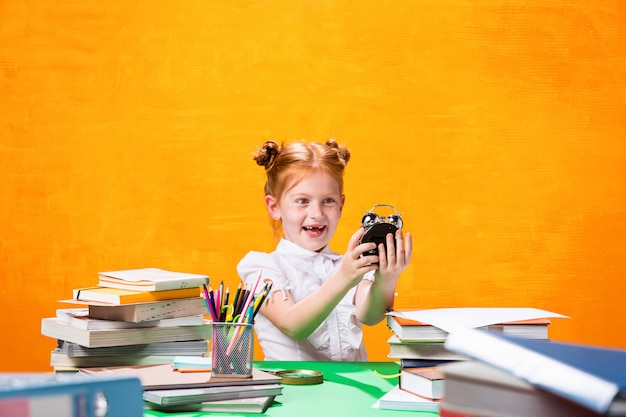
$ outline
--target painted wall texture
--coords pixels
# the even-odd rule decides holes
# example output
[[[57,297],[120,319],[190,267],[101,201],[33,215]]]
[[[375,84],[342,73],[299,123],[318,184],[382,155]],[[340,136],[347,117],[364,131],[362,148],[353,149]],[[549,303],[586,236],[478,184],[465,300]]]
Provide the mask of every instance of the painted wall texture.
[[[396,308],[515,306],[545,308],[571,317],[553,321],[550,331],[553,339],[624,348],[626,245],[626,4],[620,0],[445,1],[432,0],[399,2],[361,1],[142,1],[4,0],[0,5],[0,293],[1,371],[47,370],[55,341],[40,335],[41,318],[53,316],[74,288],[95,284],[98,271],[147,267],[202,273],[236,287],[236,264],[250,249],[270,251],[275,244],[263,204],[263,172],[250,155],[265,140],[325,140],[332,136],[353,151],[346,175],[347,204],[331,248],[342,253],[365,211],[377,203],[395,204],[415,238],[414,257],[399,286]],[[382,323],[364,332],[371,360],[387,360],[389,330]]]

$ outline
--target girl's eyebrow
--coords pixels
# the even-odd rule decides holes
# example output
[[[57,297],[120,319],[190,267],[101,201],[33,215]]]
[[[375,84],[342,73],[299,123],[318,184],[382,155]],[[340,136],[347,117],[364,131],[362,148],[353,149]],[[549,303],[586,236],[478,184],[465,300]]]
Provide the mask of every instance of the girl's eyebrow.
[[[302,193],[292,194],[292,198],[310,198],[310,196],[311,195]]]

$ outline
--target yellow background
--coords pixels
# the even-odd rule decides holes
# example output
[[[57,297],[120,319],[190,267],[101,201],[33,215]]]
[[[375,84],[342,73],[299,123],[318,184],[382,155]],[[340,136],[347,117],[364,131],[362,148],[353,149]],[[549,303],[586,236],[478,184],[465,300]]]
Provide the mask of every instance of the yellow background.
[[[396,205],[415,238],[414,257],[398,288],[397,308],[525,306],[549,309],[572,317],[553,321],[550,331],[554,339],[626,348],[624,296],[626,265],[626,2],[586,0],[382,1],[204,1],[42,1],[5,0],[0,3],[0,328],[3,340],[0,370],[48,370],[53,340],[40,335],[40,318],[53,316],[74,288],[95,284],[98,270],[150,267],[209,274],[214,282],[239,283],[234,266],[249,249],[269,251],[275,246],[262,201],[263,172],[250,155],[265,139],[336,139],[353,151],[346,175],[347,200],[341,224],[331,246],[341,253],[365,211],[378,202]],[[371,360],[386,360],[388,329],[381,323],[364,333]]]

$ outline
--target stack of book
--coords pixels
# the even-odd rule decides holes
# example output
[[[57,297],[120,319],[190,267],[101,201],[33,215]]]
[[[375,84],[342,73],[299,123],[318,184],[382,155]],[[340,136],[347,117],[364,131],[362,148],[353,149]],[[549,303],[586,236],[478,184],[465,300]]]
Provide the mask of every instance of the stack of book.
[[[471,358],[466,361],[449,364],[440,368],[445,376],[446,393],[440,404],[440,417],[484,417],[498,415],[513,417],[533,417],[537,416],[570,417],[626,416],[626,350],[552,341],[546,342],[490,333],[472,329],[465,329],[451,333],[445,344],[449,349],[463,354]]]
[[[254,368],[250,378],[232,377],[215,377],[209,369],[196,368],[181,363],[176,366],[162,365],[123,367],[113,367],[81,369],[80,374],[95,376],[107,375],[109,377],[137,377],[141,382],[145,408],[170,412],[181,412],[186,411],[203,412],[260,413],[265,412],[277,396],[282,394],[281,376]]]
[[[75,371],[81,368],[90,367],[163,364],[172,362],[176,356],[202,356],[208,353],[208,340],[211,336],[211,329],[204,317],[207,312],[205,301],[200,295],[202,285],[207,283],[209,278],[205,275],[175,272],[154,268],[143,268],[130,270],[101,273],[96,287],[73,289],[73,299],[60,302],[84,305],[78,308],[58,308],[55,317],[42,318],[41,335],[57,339],[57,346],[51,353],[51,365],[55,371]]]
[[[445,344],[452,328],[478,328],[488,332],[515,336],[527,339],[548,340],[549,317],[565,317],[558,314],[535,309],[485,308],[420,310],[388,313],[386,323],[392,334],[388,340],[390,358],[399,360],[400,368],[397,385],[384,396],[380,398],[380,408],[431,411],[437,411],[445,390],[445,377],[438,367],[455,362],[465,361],[469,358],[461,352],[447,348]]]

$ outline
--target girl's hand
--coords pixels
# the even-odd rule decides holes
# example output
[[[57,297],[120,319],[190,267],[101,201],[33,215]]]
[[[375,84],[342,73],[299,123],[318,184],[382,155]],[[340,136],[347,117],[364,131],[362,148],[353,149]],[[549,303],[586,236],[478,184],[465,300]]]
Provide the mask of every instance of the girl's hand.
[[[378,265],[375,264],[379,261],[379,256],[374,255],[362,256],[363,253],[376,248],[376,244],[371,242],[360,244],[361,239],[366,229],[360,227],[352,236],[349,241],[347,250],[340,266],[339,271],[342,276],[349,280],[352,286],[358,284],[362,278],[367,272],[377,269]]]
[[[386,245],[380,244],[378,248],[379,254],[379,266],[376,273],[376,279],[391,280],[397,279],[402,271],[406,269],[410,261],[412,254],[412,235],[409,233],[406,234],[406,243],[403,237],[402,230],[398,229],[395,234],[395,244],[394,237],[391,233],[386,236]]]
[[[384,319],[386,312],[393,308],[396,285],[402,272],[408,267],[412,254],[412,237],[409,232],[404,239],[401,229],[395,232],[395,243],[393,234],[387,234],[385,244],[378,244],[378,264],[376,269],[374,281],[362,280],[357,289],[355,300],[357,317],[363,324],[374,325]]]

